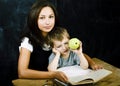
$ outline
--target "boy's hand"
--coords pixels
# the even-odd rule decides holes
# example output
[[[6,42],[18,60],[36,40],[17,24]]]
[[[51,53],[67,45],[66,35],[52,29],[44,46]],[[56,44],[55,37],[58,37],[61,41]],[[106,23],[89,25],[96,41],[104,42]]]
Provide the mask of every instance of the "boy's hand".
[[[52,49],[52,50],[56,55],[61,53],[55,48]]]
[[[82,43],[81,41],[80,46],[78,49],[75,50],[71,50],[77,54],[83,53],[82,52]]]

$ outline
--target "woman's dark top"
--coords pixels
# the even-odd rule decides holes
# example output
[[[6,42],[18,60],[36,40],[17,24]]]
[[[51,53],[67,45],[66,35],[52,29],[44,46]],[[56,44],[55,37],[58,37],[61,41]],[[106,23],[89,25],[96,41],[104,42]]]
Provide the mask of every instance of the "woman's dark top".
[[[43,71],[47,71],[48,61],[49,56],[51,53],[52,52],[51,49],[46,50],[44,49],[39,45],[37,43],[33,45],[29,43],[29,38],[26,37],[24,38],[25,40],[22,41],[20,47],[18,48],[22,47],[26,48],[31,51],[31,55],[30,59],[29,68],[31,69]],[[32,46],[32,50],[28,48],[30,47],[27,45],[31,45]],[[25,43],[26,38],[27,39],[26,43]]]

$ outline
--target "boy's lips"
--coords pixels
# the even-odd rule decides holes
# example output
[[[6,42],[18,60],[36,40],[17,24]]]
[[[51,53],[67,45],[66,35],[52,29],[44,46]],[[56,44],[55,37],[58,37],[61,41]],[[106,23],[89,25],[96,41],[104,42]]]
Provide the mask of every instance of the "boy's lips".
[[[69,50],[65,50],[65,51],[62,52],[64,53],[69,52],[67,51]]]

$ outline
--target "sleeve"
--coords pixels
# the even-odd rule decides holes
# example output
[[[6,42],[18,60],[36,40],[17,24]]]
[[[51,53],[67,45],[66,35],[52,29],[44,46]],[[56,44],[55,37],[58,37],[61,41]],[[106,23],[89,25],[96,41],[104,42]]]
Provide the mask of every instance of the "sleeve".
[[[19,46],[19,50],[20,52],[21,47],[25,48],[32,52],[33,52],[33,48],[32,44],[29,43],[29,38],[25,37],[21,43],[21,45]]]
[[[55,56],[54,52],[53,54],[52,52],[51,55],[49,57],[49,65],[51,63]]]

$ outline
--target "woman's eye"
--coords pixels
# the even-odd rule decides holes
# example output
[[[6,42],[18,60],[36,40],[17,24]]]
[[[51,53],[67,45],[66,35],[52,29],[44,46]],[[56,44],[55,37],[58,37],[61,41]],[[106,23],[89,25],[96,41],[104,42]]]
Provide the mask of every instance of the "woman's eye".
[[[54,18],[54,16],[50,16],[49,18]]]
[[[40,17],[40,19],[44,19],[46,17]]]

